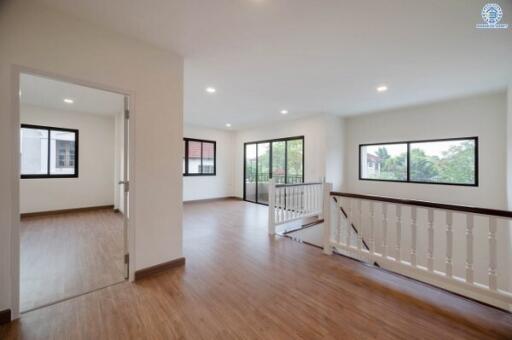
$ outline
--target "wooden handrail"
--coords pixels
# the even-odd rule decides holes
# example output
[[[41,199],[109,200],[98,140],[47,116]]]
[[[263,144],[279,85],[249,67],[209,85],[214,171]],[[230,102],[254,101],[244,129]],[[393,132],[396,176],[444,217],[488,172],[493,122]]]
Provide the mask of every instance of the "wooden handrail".
[[[276,184],[276,188],[287,187],[303,186],[312,185],[320,185],[324,183],[320,182],[304,182],[306,183],[302,183],[284,184]]]
[[[358,194],[341,192],[330,192],[330,196],[336,196],[384,202],[407,205],[447,210],[471,213],[485,215],[512,218],[512,211],[483,208],[471,206],[457,205],[439,203],[427,201],[404,199],[402,199],[384,196]]]

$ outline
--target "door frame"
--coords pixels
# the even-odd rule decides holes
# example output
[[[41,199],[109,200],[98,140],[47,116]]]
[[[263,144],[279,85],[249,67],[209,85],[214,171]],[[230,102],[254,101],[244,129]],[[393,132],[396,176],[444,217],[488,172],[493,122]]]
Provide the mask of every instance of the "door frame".
[[[20,99],[19,95],[21,74],[25,74],[42,77],[119,94],[129,99],[130,117],[128,136],[129,154],[127,169],[130,179],[128,210],[131,214],[124,227],[125,243],[131,261],[128,261],[128,281],[134,282],[135,256],[135,214],[134,205],[136,192],[134,167],[135,161],[134,153],[135,119],[134,105],[135,101],[135,93],[131,91],[68,76],[21,65],[11,65],[11,95],[12,111],[11,142],[12,186],[11,233],[11,303],[12,307],[11,314],[12,321],[20,317],[20,208],[19,204],[20,190],[20,153],[15,151],[20,149]]]
[[[244,143],[243,150],[243,200],[252,203],[259,204],[267,206],[267,203],[262,203],[257,201],[258,187],[258,149],[257,145],[260,143],[270,143],[269,154],[269,179],[273,178],[272,177],[272,142],[287,142],[291,140],[302,139],[302,182],[306,181],[305,180],[305,136],[303,135],[301,136],[297,136],[281,138],[264,140],[247,142]],[[256,201],[249,200],[246,196],[246,155],[246,147],[250,144],[255,144],[256,146]],[[287,175],[287,143],[285,149],[285,180]]]

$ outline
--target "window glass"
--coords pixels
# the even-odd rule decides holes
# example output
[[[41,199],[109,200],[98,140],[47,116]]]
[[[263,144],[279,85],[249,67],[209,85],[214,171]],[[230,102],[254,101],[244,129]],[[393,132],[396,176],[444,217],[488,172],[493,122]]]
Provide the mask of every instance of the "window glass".
[[[208,142],[203,142],[202,145],[202,155],[203,159],[202,166],[202,171],[200,171],[204,174],[214,174],[215,172],[215,148],[214,143]]]
[[[188,170],[189,174],[199,174],[201,171],[201,142],[192,141],[188,141]]]
[[[360,150],[360,160],[361,178],[364,179],[387,180],[394,181],[407,181],[407,143],[402,144],[389,144],[362,146]]]
[[[276,141],[272,143],[272,175],[274,180],[276,184],[285,184],[286,164],[286,141]]]
[[[476,144],[474,139],[461,140],[441,141],[410,143],[410,181],[422,182],[475,185],[476,157]]]
[[[293,140],[287,140],[287,183],[303,183],[303,139],[295,139]]]
[[[188,139],[189,138],[184,138],[184,144],[183,148],[184,152],[183,163],[183,175],[187,176],[190,175],[216,175],[216,143],[212,141]]]
[[[478,140],[477,136],[469,138],[458,138],[441,140],[421,141],[411,141],[402,143],[373,145],[360,145],[360,179],[399,181],[421,183],[464,185],[474,186],[478,185],[478,163],[477,158]]]
[[[257,172],[256,167],[257,160],[256,153],[256,144],[247,144],[245,147],[245,199],[252,201],[256,201],[256,176]]]
[[[75,170],[75,132],[52,130],[50,132],[51,139],[50,137],[50,175],[65,174],[67,175],[74,174]]]
[[[78,140],[78,130],[65,129],[41,126],[29,125],[22,125],[20,129],[21,172],[21,178],[28,178],[67,177],[78,177],[78,151],[77,146]]]
[[[48,172],[48,130],[43,129],[25,128],[22,127],[20,133],[21,169],[21,175],[46,175]]]

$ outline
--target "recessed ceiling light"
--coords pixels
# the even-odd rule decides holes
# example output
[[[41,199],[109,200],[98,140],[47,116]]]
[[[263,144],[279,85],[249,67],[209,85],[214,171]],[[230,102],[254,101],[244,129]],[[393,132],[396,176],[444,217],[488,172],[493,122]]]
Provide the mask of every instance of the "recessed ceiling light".
[[[229,128],[229,127],[233,126],[229,123],[226,123],[225,126]]]
[[[385,85],[380,85],[382,86],[378,86],[377,89],[378,92],[384,92],[388,90],[388,87]]]
[[[63,101],[68,104],[73,104],[74,102],[74,100],[69,98],[65,98]]]
[[[284,115],[288,114],[288,111],[286,110],[281,110],[280,113]]]
[[[204,90],[206,90],[206,92],[211,93],[215,93],[216,91],[216,89],[212,87],[208,87]]]

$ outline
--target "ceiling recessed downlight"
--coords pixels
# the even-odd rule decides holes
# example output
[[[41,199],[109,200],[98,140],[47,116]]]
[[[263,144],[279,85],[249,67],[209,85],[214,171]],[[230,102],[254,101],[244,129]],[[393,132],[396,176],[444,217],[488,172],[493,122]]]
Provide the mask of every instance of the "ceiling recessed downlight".
[[[208,93],[212,93],[211,94],[216,92],[216,89],[213,87],[208,87],[204,90]]]
[[[63,101],[68,104],[73,104],[74,102],[74,100],[69,98],[65,98]]]
[[[229,127],[233,126],[229,123],[226,123],[225,126],[229,128]]]
[[[377,89],[378,92],[384,92],[388,90],[388,87],[385,85],[380,85],[382,86],[378,86]]]
[[[288,110],[281,110],[280,113],[284,115],[288,114]]]

